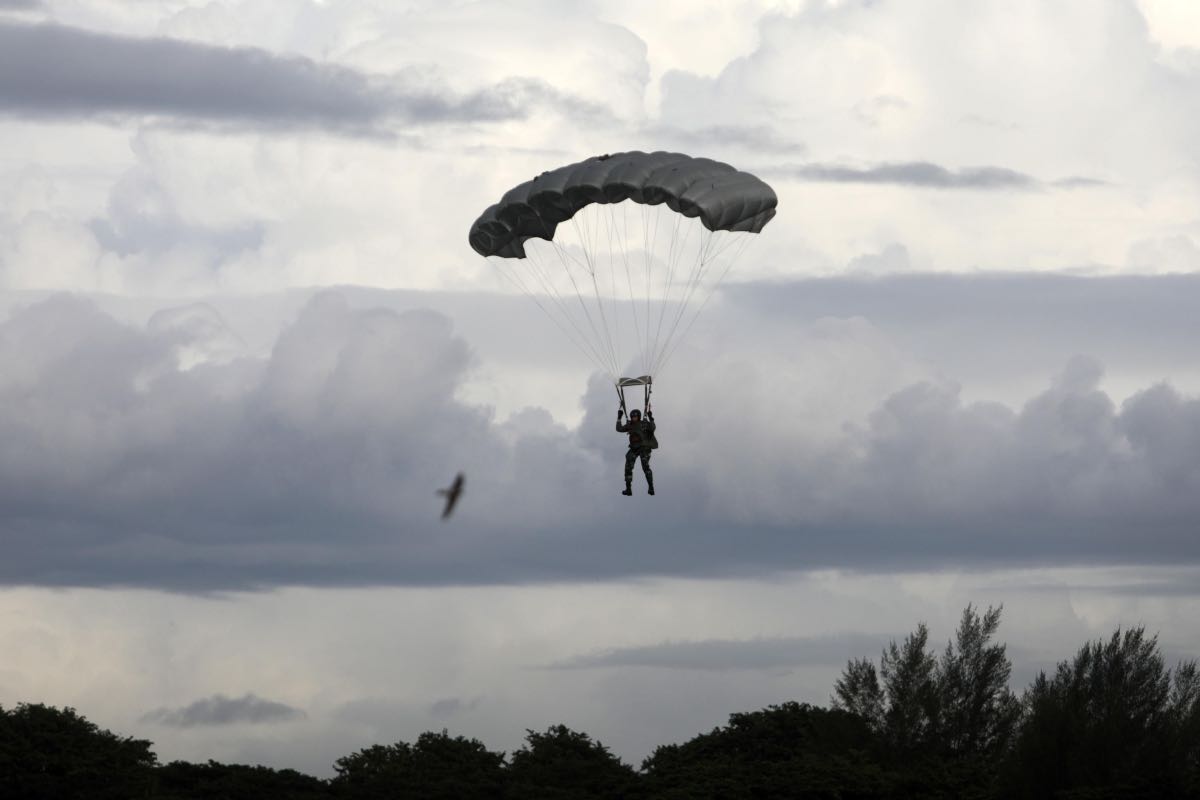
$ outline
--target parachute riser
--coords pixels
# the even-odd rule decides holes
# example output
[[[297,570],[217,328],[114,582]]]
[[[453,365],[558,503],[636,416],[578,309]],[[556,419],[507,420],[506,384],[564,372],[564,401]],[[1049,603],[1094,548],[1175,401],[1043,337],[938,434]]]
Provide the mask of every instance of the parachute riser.
[[[651,412],[652,378],[649,376],[641,376],[638,378],[619,378],[615,385],[620,401],[620,407],[623,412],[627,414],[627,406],[624,389],[628,387],[640,385],[643,386],[644,393],[642,415],[646,416]]]

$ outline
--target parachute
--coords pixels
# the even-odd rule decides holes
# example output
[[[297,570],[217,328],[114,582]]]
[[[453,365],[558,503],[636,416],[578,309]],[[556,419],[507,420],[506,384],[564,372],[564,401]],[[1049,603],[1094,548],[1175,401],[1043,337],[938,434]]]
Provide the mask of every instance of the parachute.
[[[612,380],[624,406],[624,388],[642,385],[648,407],[653,376],[660,375],[717,287],[754,237],[776,214],[777,196],[768,184],[725,163],[678,153],[634,151],[594,157],[546,172],[509,190],[475,220],[468,235],[471,248],[494,263],[517,288],[532,298],[567,338]],[[627,368],[638,378],[620,377]]]

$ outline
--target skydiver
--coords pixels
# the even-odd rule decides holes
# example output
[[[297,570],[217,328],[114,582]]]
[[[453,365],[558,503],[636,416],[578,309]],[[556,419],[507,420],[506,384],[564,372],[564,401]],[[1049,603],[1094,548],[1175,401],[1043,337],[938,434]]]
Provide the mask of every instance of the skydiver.
[[[648,410],[646,421],[641,420],[641,412],[636,408],[630,411],[628,424],[621,423],[625,411],[619,407],[617,416],[616,431],[620,433],[627,433],[629,438],[629,447],[625,457],[624,477],[625,481],[625,488],[622,494],[626,496],[632,496],[632,478],[634,462],[639,458],[647,481],[649,495],[654,495],[653,475],[649,464],[652,450],[658,446],[654,433],[656,427],[652,412]]]

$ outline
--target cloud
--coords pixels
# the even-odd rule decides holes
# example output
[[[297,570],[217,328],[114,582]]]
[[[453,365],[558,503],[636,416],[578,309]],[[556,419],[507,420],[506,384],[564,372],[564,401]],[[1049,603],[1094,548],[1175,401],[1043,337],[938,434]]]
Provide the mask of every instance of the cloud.
[[[408,699],[404,700],[384,695],[358,698],[341,704],[331,709],[330,716],[342,724],[371,730],[376,737],[387,738],[393,737],[398,726],[411,726],[419,719],[426,725],[439,724],[454,719],[461,725],[465,716],[477,724],[482,717],[474,713],[484,705],[484,698],[478,695],[440,696],[435,693],[427,696],[434,698],[431,702]],[[415,663],[420,659],[413,653],[407,650],[402,658],[407,663]],[[433,672],[440,673],[444,671],[439,667],[435,667]]]
[[[1149,36],[1137,3],[1126,0],[1065,4],[1044,15],[1033,2],[1006,3],[989,1],[966,4],[814,3],[760,17],[755,47],[718,70],[699,67],[663,75],[662,115],[679,126],[701,128],[730,119],[751,121],[803,140],[808,158],[770,173],[805,184],[779,187],[781,220],[786,208],[805,208],[789,238],[792,251],[802,245],[830,253],[833,266],[847,263],[866,235],[878,246],[909,230],[908,245],[940,270],[1043,268],[1049,259],[1058,270],[1082,263],[1118,264],[1130,242],[1168,220],[1182,227],[1195,218],[1191,187],[1173,188],[1199,122],[1195,71],[1173,67]],[[931,195],[915,203],[877,190],[891,185],[989,196],[956,204]],[[1072,225],[1064,219],[1092,220],[1103,217],[1122,221],[1109,229]],[[961,37],[964,30],[988,31],[987,48]],[[1146,197],[1157,198],[1153,218],[1139,210]],[[848,185],[862,189],[852,193],[832,189]],[[1068,199],[1072,212],[1055,213]],[[819,224],[808,209],[820,208]]]
[[[1126,570],[1111,577],[1107,581],[1075,582],[1070,585],[1071,592],[1134,598],[1168,598],[1191,599],[1200,598],[1200,572],[1194,569],[1174,569],[1167,567],[1147,573],[1141,570]],[[987,588],[992,592],[1053,593],[1062,592],[1065,586],[1060,582],[1042,582],[1014,581],[1010,583]]]
[[[229,698],[220,694],[198,700],[182,708],[159,708],[142,715],[142,721],[180,728],[242,724],[268,724],[291,721],[306,718],[305,712],[285,704],[260,698],[250,692],[240,698]]]
[[[667,125],[650,126],[639,134],[652,142],[672,142],[685,149],[693,148],[732,147],[762,153],[797,154],[806,152],[807,148],[803,143],[794,140],[767,125],[717,124],[690,129]],[[664,149],[663,145],[657,144],[649,149]]]
[[[1200,269],[1200,247],[1192,236],[1185,234],[1176,234],[1159,239],[1138,240],[1130,246],[1127,259],[1128,265],[1135,270],[1145,273],[1167,272],[1176,273],[1192,273]]]
[[[43,9],[45,7],[42,0],[0,0],[0,12],[9,11],[34,11]]]
[[[91,219],[87,226],[99,246],[122,257],[138,254],[146,254],[160,259],[172,252],[205,253],[212,262],[260,247],[265,239],[266,227],[262,220],[254,219],[218,226],[197,224],[181,218],[176,200],[161,183],[153,178],[149,169],[141,167],[132,170],[114,184],[109,194],[105,216]]]
[[[712,640],[673,642],[611,649],[573,657],[552,666],[561,669],[584,669],[618,667],[644,667],[716,671],[735,670],[769,670],[806,666],[841,665],[851,658],[878,651],[889,637],[860,634],[840,634],[826,636],[765,638],[746,640]]]
[[[281,56],[257,48],[226,48],[167,38],[141,38],[93,32],[54,24],[26,25],[0,22],[0,113],[35,118],[99,118],[145,116],[258,126],[315,127],[346,132],[377,130],[389,123],[415,125],[503,121],[524,118],[532,107],[549,107],[569,113],[597,116],[599,107],[559,91],[538,79],[510,78],[458,97],[432,84],[415,68],[388,78],[298,56]],[[69,60],[57,56],[65,51],[73,54]]]
[[[727,285],[721,295],[737,307],[738,327],[754,321],[814,321],[823,318],[866,319],[902,352],[909,352],[970,387],[980,387],[1010,405],[1017,405],[1043,386],[1046,378],[1077,353],[1092,353],[1106,365],[1110,379],[1133,374],[1141,384],[1121,388],[1127,393],[1165,377],[1190,375],[1188,343],[1200,336],[1200,318],[1193,303],[1179,301],[1200,292],[1199,275],[1117,276],[1103,278],[1009,273],[972,275],[894,274],[867,280],[850,276],[820,279]],[[903,245],[893,244],[879,252],[860,256],[851,267],[874,275],[873,269],[906,270]],[[1021,394],[1011,394],[1013,386],[1020,387]]]
[[[963,114],[961,121],[964,123],[981,127],[1008,131],[1019,130],[1020,126],[1011,123],[1007,123],[974,113]]]
[[[1101,388],[1104,370],[1093,357],[1070,358],[1016,403],[967,398],[959,385],[920,363],[956,349],[986,375],[989,355],[970,344],[1020,332],[1031,309],[1003,281],[914,279],[840,284],[855,303],[821,301],[822,281],[731,292],[680,355],[670,381],[657,394],[662,447],[654,456],[658,497],[619,498],[622,444],[614,432],[612,387],[597,375],[585,389],[582,420],[570,428],[543,409],[525,408],[505,419],[461,397],[481,358],[443,312],[353,306],[348,297],[383,298],[387,293],[325,293],[313,297],[262,358],[246,355],[234,322],[205,305],[162,311],[145,328],[121,323],[80,298],[58,297],[17,310],[0,327],[0,435],[9,445],[0,456],[0,525],[6,546],[0,581],[11,584],[151,586],[201,592],[289,585],[392,585],[600,580],[641,575],[737,575],[829,567],[863,570],[1052,563],[1194,563],[1200,556],[1192,532],[1200,515],[1200,400],[1162,382],[1144,383],[1121,403]],[[531,345],[497,315],[517,308],[482,297],[446,306],[495,358],[511,359]],[[1092,313],[1084,299],[1109,294],[1110,314],[1148,302],[1093,281],[1053,283],[1065,307],[1078,306],[1081,330]],[[435,490],[462,469],[470,487],[451,525],[440,524]],[[1141,342],[1196,323],[1194,314],[1172,322],[1177,283],[1163,278],[1159,319]],[[1053,355],[1065,323],[1051,320],[1022,333]],[[954,288],[970,288],[976,299],[960,304]],[[518,382],[527,367],[502,361]],[[979,322],[954,321],[974,305]],[[923,302],[903,299],[923,285]]]
[[[906,273],[912,268],[907,248],[897,243],[891,243],[877,253],[869,253],[858,256],[847,263],[846,272],[852,275],[893,275]]]
[[[1007,168],[990,166],[965,168],[953,170],[928,162],[907,162],[886,164],[865,168],[857,168],[817,163],[787,166],[771,169],[768,174],[804,181],[834,183],[884,184],[923,188],[989,190],[1030,190],[1040,187],[1043,183],[1030,176]]]
[[[1105,180],[1081,176],[1073,176],[1056,180],[1049,184],[1056,188],[1070,189],[1085,188],[1095,188],[1108,187],[1114,185],[1110,182]]]
[[[472,535],[447,541],[437,522],[434,490],[460,469],[466,469],[472,489],[455,520],[497,518],[504,527],[521,520],[536,529],[567,519],[569,508],[537,499],[563,496],[560,489],[596,462],[574,454],[565,431],[551,425],[513,447],[489,421],[486,409],[465,406],[452,398],[472,359],[466,343],[453,335],[447,318],[431,312],[352,311],[341,296],[319,295],[275,343],[270,358],[194,364],[197,354],[229,351],[229,333],[206,314],[160,315],[145,331],[123,325],[82,301],[63,296],[29,307],[2,325],[0,359],[7,365],[0,392],[11,401],[0,428],[14,437],[0,470],[14,479],[3,488],[6,545],[71,583],[94,571],[84,561],[93,556],[115,568],[110,578],[194,587],[231,586],[277,581],[295,570],[294,557],[316,566],[340,550],[330,577],[339,583],[374,561],[381,577],[399,568],[410,580],[441,579],[445,564],[468,554],[469,572],[505,561],[503,538],[469,544]],[[512,491],[507,472],[518,467],[532,483],[526,495],[534,508],[496,518],[487,508]],[[63,523],[62,535],[83,549],[68,557],[38,532]],[[16,457],[27,446],[41,454],[29,459]],[[69,416],[75,423],[51,432]],[[25,581],[13,570],[7,580]]]
[[[431,716],[441,719],[448,719],[473,710],[477,708],[481,702],[481,698],[477,697],[466,699],[455,697],[438,699],[431,704],[428,711]]]

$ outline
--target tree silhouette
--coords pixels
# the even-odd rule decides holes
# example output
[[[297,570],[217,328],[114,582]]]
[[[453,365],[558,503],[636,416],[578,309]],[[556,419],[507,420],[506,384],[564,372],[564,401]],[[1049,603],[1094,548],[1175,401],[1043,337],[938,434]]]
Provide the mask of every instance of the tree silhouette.
[[[939,697],[935,656],[927,650],[928,628],[921,622],[900,646],[894,640],[883,650],[878,676],[872,663],[864,659],[852,660],[835,685],[834,707],[858,714],[898,752],[909,753],[923,748],[937,724]]]
[[[939,699],[938,740],[953,756],[984,757],[990,758],[1007,748],[1021,714],[1020,702],[1008,687],[1012,666],[1006,655],[1006,645],[989,643],[999,626],[1002,608],[991,608],[981,617],[970,604],[963,612],[954,642],[948,644],[939,663],[937,678]]]
[[[276,770],[261,766],[227,765],[210,760],[205,764],[195,764],[176,760],[156,770],[155,790],[150,796],[156,800],[260,800],[265,797],[274,800],[325,800],[330,797],[330,788],[326,782],[290,769]]]
[[[876,739],[864,719],[847,711],[826,709],[791,702],[756,712],[732,714],[728,726],[698,736],[684,744],[661,746],[642,764],[649,796],[669,800],[709,798],[855,798],[886,797],[892,778],[880,766]]]
[[[67,709],[27,703],[0,712],[0,799],[40,800],[76,798],[174,800],[417,798],[424,800],[541,800],[654,798],[664,800],[779,798],[929,798],[1098,800],[1108,798],[1159,798],[1200,800],[1200,668],[1194,660],[1166,668],[1155,638],[1138,627],[1083,645],[1071,660],[1060,662],[1051,676],[1041,672],[1018,701],[1008,686],[1012,668],[1004,645],[994,642],[1002,609],[979,612],[969,604],[941,655],[930,652],[926,625],[884,648],[878,665],[865,658],[851,660],[834,686],[832,710],[793,702],[730,716],[728,724],[680,744],[661,745],[643,763],[640,774],[586,734],[558,725],[532,732],[506,766],[504,753],[489,751],[479,740],[426,731],[413,742],[371,746],[335,761],[336,778],[328,782],[294,771],[242,765],[172,763],[159,767],[148,741],[118,737]]]
[[[150,788],[156,758],[148,741],[120,737],[91,723],[70,708],[59,709],[40,704],[22,704],[8,711],[0,707],[0,783],[4,796],[25,800],[120,799],[145,796]]]
[[[337,760],[335,767],[337,774],[331,784],[337,798],[374,798],[417,797],[432,800],[465,800],[503,797],[505,778],[503,770],[504,754],[490,751],[478,740],[451,736],[444,730],[440,733],[424,732],[412,746],[402,741],[388,746],[376,745]]]
[[[884,694],[874,665],[869,659],[862,658],[850,660],[843,674],[835,683],[835,692],[832,702],[834,708],[845,710],[863,719],[873,732],[882,732],[884,725]]]
[[[1109,640],[1086,643],[1071,662],[1060,662],[1052,678],[1041,672],[1023,697],[1027,715],[1005,774],[1005,790],[1030,798],[1068,796],[1148,798],[1184,797],[1195,793],[1195,760],[1198,746],[1195,725],[1197,687],[1194,661],[1179,667],[1173,677],[1159,654],[1156,637],[1147,637],[1143,627],[1115,632]]]
[[[525,744],[512,755],[508,771],[510,798],[537,798],[547,800],[562,800],[578,798],[632,798],[638,796],[637,773],[600,743],[591,739],[587,734],[573,731],[563,725],[553,725],[544,733],[528,730]]]
[[[993,782],[997,759],[1005,751],[1020,720],[1021,704],[1007,686],[1012,670],[1004,645],[991,642],[1000,624],[1001,608],[990,608],[982,615],[969,604],[962,614],[956,634],[938,659],[928,648],[928,630],[923,622],[899,645],[893,640],[882,652],[879,671],[869,659],[852,659],[835,685],[833,706],[859,716],[887,744],[890,765],[906,775],[905,792],[954,796],[979,795]]]
[[[900,753],[916,751],[927,743],[931,731],[936,723],[938,694],[936,680],[936,658],[927,650],[928,630],[924,623],[919,623],[915,632],[907,637],[899,648],[893,640],[882,653],[880,669],[886,702],[884,713],[884,731],[892,746]]]
[[[1178,779],[1184,793],[1191,797],[1200,797],[1200,672],[1195,661],[1188,661],[1178,665],[1174,673],[1170,707],[1171,724],[1174,734],[1174,745],[1171,758],[1178,771]]]

